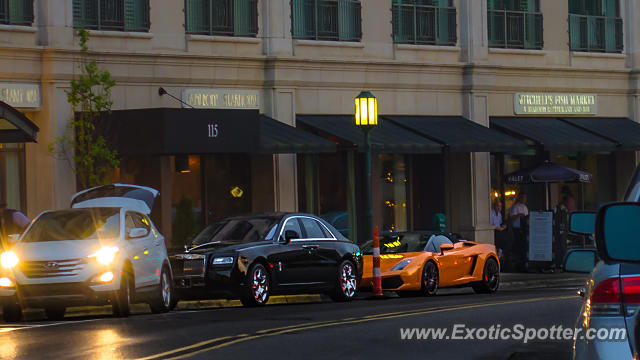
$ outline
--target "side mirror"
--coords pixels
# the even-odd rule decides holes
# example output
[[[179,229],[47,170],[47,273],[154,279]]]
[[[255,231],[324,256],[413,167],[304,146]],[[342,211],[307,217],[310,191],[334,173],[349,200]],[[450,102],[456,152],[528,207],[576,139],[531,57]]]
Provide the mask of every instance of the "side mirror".
[[[596,212],[575,212],[570,214],[569,223],[569,230],[574,233],[584,235],[591,235],[595,233]]]
[[[284,234],[284,239],[285,243],[287,243],[291,242],[291,240],[300,238],[300,236],[296,231],[292,230],[286,230]]]
[[[454,249],[454,245],[445,243],[440,245],[440,250],[441,254],[444,254],[445,251]]]
[[[638,246],[638,240],[640,236],[640,203],[632,202],[621,202],[608,204],[601,207],[597,214],[595,231],[598,254],[603,260],[611,262],[629,262],[640,263],[640,252]]]
[[[148,230],[145,228],[136,228],[129,230],[129,231],[127,235],[129,239],[131,239],[140,238],[145,236],[148,234]]]
[[[565,272],[586,273],[591,273],[598,259],[597,258],[595,250],[585,249],[581,249],[577,250],[573,250],[568,253],[565,258],[563,267]]]
[[[12,235],[8,235],[7,240],[10,244],[14,244],[18,242],[20,238],[21,235],[19,234],[10,234]]]

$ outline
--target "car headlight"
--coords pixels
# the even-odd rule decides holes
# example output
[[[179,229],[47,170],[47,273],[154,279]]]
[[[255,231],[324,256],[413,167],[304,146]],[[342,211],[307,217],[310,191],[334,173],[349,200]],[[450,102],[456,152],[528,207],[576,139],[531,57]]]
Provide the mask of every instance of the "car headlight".
[[[3,268],[10,269],[14,267],[18,264],[19,260],[17,255],[14,252],[10,251],[6,251],[0,255],[0,264]]]
[[[119,251],[119,247],[109,246],[104,246],[94,253],[88,256],[90,258],[95,258],[100,264],[104,265],[108,265],[112,263],[115,258],[116,253]]]
[[[212,261],[212,265],[226,265],[233,264],[234,260],[234,258],[232,257],[215,257]]]
[[[411,264],[412,259],[407,259],[399,262],[390,270],[394,271],[399,270],[403,270],[410,262]]]

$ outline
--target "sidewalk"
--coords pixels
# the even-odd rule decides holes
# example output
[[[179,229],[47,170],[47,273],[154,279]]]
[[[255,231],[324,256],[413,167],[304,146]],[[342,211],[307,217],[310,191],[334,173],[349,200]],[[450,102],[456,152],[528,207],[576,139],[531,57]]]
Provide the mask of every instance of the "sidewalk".
[[[521,289],[551,287],[575,287],[576,290],[583,286],[585,282],[588,278],[590,274],[583,274],[558,272],[549,274],[539,273],[501,273],[501,278],[500,289]],[[239,300],[204,300],[202,301],[182,301],[178,303],[176,310],[199,310],[217,308],[238,307],[242,306]],[[315,294],[313,295],[300,295],[274,296],[270,298],[268,304],[282,304],[322,302],[324,299],[322,295]],[[84,316],[111,315],[111,306],[87,306],[85,307],[71,307],[67,309],[66,316],[71,317]],[[148,305],[144,304],[136,304],[132,306],[132,313],[137,314],[146,313],[150,312]],[[41,310],[29,309],[25,315],[29,318],[32,316],[41,317]]]
[[[569,287],[574,286],[578,289],[583,286],[588,279],[590,274],[574,273],[567,273],[559,271],[561,272],[549,273],[501,273],[501,278],[500,289],[534,288],[549,287],[561,287],[565,286]]]

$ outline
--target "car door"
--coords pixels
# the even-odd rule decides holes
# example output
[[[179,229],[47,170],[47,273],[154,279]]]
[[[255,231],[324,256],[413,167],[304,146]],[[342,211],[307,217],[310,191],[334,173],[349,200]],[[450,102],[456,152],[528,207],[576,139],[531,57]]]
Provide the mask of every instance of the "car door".
[[[138,240],[144,246],[142,256],[144,260],[144,270],[146,274],[146,277],[144,281],[145,284],[156,284],[159,282],[159,278],[162,262],[163,255],[162,253],[161,240],[157,233],[152,228],[151,223],[147,216],[140,213],[134,212],[133,215],[134,224],[136,228],[142,228],[146,230],[146,235]]]
[[[308,250],[310,257],[310,261],[307,274],[309,282],[320,284],[333,284],[336,279],[338,262],[340,258],[336,246],[336,240],[329,230],[324,227],[320,222],[311,217],[299,217],[303,229],[305,238],[302,242],[304,248]]]
[[[300,223],[297,217],[290,217],[285,219],[281,228],[279,236],[277,237],[278,241],[277,249],[269,258],[270,263],[274,265],[276,275],[279,285],[285,288],[296,288],[305,287],[307,280],[306,271],[311,258],[308,250],[303,247],[302,235],[303,233]],[[286,230],[295,231],[300,237],[287,242],[284,237]]]
[[[149,257],[150,253],[149,248],[149,234],[143,237],[135,238],[131,238],[129,235],[131,230],[135,229],[140,222],[139,215],[133,212],[127,212],[125,215],[125,234],[129,247],[129,256],[132,262],[135,278],[136,289],[151,284],[152,282],[150,278],[151,274],[149,263]]]

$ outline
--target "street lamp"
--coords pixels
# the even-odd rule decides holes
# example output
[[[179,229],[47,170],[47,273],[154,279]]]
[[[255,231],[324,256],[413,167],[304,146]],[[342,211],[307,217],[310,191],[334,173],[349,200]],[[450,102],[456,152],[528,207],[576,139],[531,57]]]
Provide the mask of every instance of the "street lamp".
[[[373,217],[372,206],[372,194],[371,177],[372,173],[370,136],[370,132],[378,123],[377,99],[368,91],[362,91],[355,99],[355,124],[363,130],[364,134],[365,168],[365,207],[367,214],[364,234],[367,241],[372,238]],[[373,237],[373,294],[374,298],[382,298],[382,294],[380,270],[379,240],[375,234]]]
[[[372,221],[373,216],[372,212],[371,167],[371,158],[370,131],[378,124],[377,100],[370,91],[362,91],[355,99],[355,124],[364,131],[365,170],[365,207],[367,214],[365,230],[364,234],[367,241],[371,239]]]

